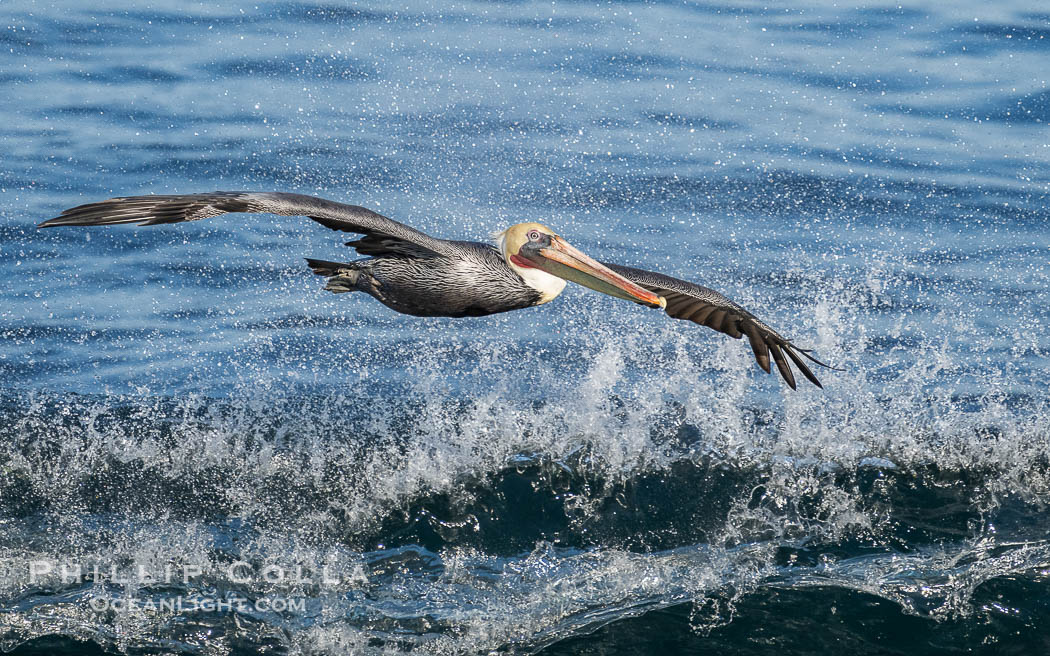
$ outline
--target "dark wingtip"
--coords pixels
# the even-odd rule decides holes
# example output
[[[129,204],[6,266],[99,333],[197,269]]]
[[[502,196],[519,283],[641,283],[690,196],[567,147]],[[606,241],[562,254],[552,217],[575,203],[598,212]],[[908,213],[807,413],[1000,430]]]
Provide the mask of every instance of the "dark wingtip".
[[[783,349],[802,374],[813,384],[819,388],[823,389],[822,385],[806,364],[799,356],[794,347],[789,343],[784,345]]]
[[[747,334],[756,362],[767,374],[771,374],[770,358],[768,346],[762,338],[753,322],[749,322],[743,326],[745,334]]]
[[[808,359],[818,365],[833,371],[843,372],[847,370],[844,368],[838,368],[827,364],[817,359],[811,355],[812,349],[803,349],[794,347],[794,349]]]
[[[793,390],[797,389],[793,373],[785,358],[780,345],[775,343],[770,343],[769,349],[775,363],[783,379]],[[789,351],[791,347],[787,347]]]
[[[87,226],[117,224],[140,222],[149,217],[140,218],[136,217],[130,218],[125,214],[111,215],[114,211],[125,198],[113,198],[108,200],[85,204],[63,210],[60,215],[44,221],[38,224],[37,228],[46,228],[60,226]]]
[[[68,210],[69,214],[64,214],[60,216],[52,218],[38,224],[37,228],[47,228],[61,226],[84,226],[107,225],[121,223],[142,222],[137,220],[135,221],[124,220],[116,221],[108,221],[101,219],[88,217],[79,213],[73,214],[72,210]]]

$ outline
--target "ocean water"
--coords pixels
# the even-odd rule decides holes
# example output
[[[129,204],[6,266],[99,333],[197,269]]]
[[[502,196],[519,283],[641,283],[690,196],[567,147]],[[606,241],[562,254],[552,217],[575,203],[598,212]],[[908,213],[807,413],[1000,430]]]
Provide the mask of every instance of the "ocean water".
[[[6,0],[0,8],[0,653],[171,654],[864,654],[1047,653],[1050,615],[1050,209],[1050,12],[1039,2],[882,3],[508,2],[504,3],[104,2]],[[802,383],[797,393],[753,365],[746,343],[574,286],[544,307],[479,319],[419,319],[395,314],[364,295],[327,295],[301,258],[345,259],[344,237],[302,218],[235,215],[175,226],[35,229],[67,207],[113,196],[220,189],[289,190],[366,206],[438,236],[480,240],[514,222],[540,220],[595,257],[676,275],[718,289],[843,371],[819,370],[824,390]]]

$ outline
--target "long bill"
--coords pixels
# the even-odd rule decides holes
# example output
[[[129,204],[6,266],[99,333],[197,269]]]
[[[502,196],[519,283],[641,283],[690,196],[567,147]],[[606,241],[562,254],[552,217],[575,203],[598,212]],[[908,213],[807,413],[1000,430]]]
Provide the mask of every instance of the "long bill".
[[[551,274],[615,297],[661,308],[666,307],[666,299],[643,288],[611,270],[583,253],[557,236],[551,236],[550,246],[539,249],[537,253],[543,257],[532,260],[536,266]]]

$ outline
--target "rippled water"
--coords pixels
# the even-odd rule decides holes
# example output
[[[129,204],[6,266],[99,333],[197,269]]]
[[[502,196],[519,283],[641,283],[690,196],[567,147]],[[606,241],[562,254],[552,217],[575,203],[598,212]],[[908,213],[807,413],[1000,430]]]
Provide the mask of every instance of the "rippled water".
[[[0,4],[0,486],[0,650],[21,653],[460,653],[627,654],[693,651],[734,654],[1044,652],[1050,611],[1050,402],[1047,391],[1050,262],[1049,13],[1036,3],[771,7],[760,4],[622,3],[317,4],[280,2],[200,5],[21,1]],[[753,365],[746,344],[577,287],[550,305],[500,316],[457,320],[402,317],[364,296],[326,294],[300,258],[345,258],[344,238],[306,220],[239,214],[176,227],[36,230],[34,224],[79,203],[118,195],[219,189],[291,190],[363,205],[445,238],[481,239],[512,222],[539,219],[597,258],[660,270],[717,288],[845,372],[819,371],[826,388],[791,390]]]

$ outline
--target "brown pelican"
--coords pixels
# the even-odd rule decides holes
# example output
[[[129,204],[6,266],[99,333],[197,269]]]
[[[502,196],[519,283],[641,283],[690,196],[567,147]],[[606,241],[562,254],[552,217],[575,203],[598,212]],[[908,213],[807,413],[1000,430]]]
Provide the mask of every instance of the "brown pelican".
[[[314,273],[328,277],[326,289],[335,293],[363,291],[397,312],[419,316],[481,316],[544,304],[558,296],[569,280],[612,296],[663,309],[673,318],[690,320],[737,338],[747,335],[759,367],[770,373],[770,357],[791,389],[797,386],[788,358],[811,383],[822,386],[800,355],[821,366],[827,366],[790,342],[745,309],[711,289],[654,272],[595,261],[567,243],[552,230],[538,223],[517,223],[497,235],[498,249],[483,243],[438,239],[367,209],[310,196],[276,192],[218,192],[197,194],[120,197],[68,209],[38,227],[127,224],[152,225],[197,220],[229,213],[268,213],[287,216],[304,215],[331,229],[365,235],[346,244],[369,258],[345,263],[306,259]]]

